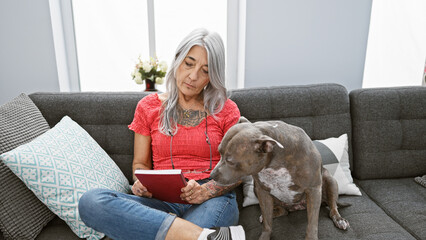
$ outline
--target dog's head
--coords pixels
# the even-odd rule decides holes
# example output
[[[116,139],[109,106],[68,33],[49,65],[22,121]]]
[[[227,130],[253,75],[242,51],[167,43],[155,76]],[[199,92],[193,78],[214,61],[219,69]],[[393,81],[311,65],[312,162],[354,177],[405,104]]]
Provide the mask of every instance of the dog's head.
[[[255,174],[262,170],[267,162],[269,153],[273,152],[276,147],[284,148],[283,146],[276,140],[264,134],[246,119],[241,118],[239,123],[230,128],[220,143],[218,150],[221,155],[221,159],[214,169],[211,173],[211,177],[219,184],[224,185],[229,185],[235,183],[246,176]]]

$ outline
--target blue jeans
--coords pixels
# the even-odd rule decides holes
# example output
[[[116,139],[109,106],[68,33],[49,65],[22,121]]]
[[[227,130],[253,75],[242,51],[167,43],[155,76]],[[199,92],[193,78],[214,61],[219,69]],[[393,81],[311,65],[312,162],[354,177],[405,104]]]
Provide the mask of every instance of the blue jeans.
[[[86,225],[100,232],[104,233],[111,238],[115,240],[122,239],[164,239],[168,231],[176,216],[187,220],[203,228],[237,225],[239,214],[235,192],[233,191],[221,196],[213,198],[199,205],[172,203],[166,202],[152,198],[146,198],[105,189],[93,189],[86,192],[79,200],[79,209],[80,217]]]

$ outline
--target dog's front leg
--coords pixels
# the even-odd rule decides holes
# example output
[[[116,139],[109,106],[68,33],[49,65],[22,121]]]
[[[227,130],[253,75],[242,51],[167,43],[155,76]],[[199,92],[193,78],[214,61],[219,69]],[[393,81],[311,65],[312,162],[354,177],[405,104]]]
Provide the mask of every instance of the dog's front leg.
[[[272,197],[269,192],[265,190],[260,186],[259,181],[256,177],[254,177],[255,189],[256,194],[258,198],[262,216],[261,215],[262,221],[262,232],[260,238],[259,236],[259,240],[269,240],[272,232],[272,225],[274,209],[274,201]]]
[[[317,240],[318,238],[318,230],[319,212],[321,204],[321,196],[322,192],[321,189],[321,185],[317,187],[313,187],[306,190],[307,205],[307,209],[308,223],[306,231],[306,235],[305,239],[308,240]]]

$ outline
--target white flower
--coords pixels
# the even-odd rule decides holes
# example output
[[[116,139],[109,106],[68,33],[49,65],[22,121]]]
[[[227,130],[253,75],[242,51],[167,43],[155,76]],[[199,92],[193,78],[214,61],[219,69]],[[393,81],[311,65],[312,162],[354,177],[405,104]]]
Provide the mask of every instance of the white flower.
[[[161,61],[159,64],[159,66],[162,72],[166,72],[168,67],[167,64],[167,62],[165,61]]]
[[[157,61],[156,58],[154,58],[150,57],[150,63],[152,66],[156,66]]]
[[[143,64],[143,70],[148,73],[149,72],[151,71],[152,67],[152,66],[149,61],[145,61]]]
[[[166,61],[162,61],[160,62],[157,57],[153,58],[154,57],[149,57],[149,59],[144,61],[142,60],[140,56],[139,57],[135,65],[135,69],[132,71],[131,76],[134,81],[138,84],[142,84],[144,80],[150,79],[151,80],[155,80],[156,85],[157,84],[163,84],[165,80],[164,77],[167,71],[168,66]]]
[[[134,70],[131,74],[132,78],[135,78],[135,76],[139,75],[137,74],[141,75],[138,68],[134,69]]]
[[[155,81],[156,84],[163,84],[164,80],[164,78],[157,77]]]
[[[134,81],[138,84],[142,84],[143,82],[142,78],[142,74],[139,71],[139,69],[135,69],[135,70],[132,74]]]
[[[134,81],[138,84],[142,84],[143,82],[142,77],[141,79],[141,75],[139,76],[135,76]]]

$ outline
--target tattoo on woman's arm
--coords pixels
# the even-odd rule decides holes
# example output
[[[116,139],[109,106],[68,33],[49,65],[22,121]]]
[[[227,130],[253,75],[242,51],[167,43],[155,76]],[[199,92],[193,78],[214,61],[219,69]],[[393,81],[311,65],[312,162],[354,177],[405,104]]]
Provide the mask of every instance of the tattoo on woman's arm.
[[[210,198],[211,198],[222,195],[230,191],[240,184],[243,181],[238,181],[237,183],[230,185],[225,186],[221,185],[219,185],[216,181],[212,180],[204,184],[204,185],[208,191],[208,194]]]
[[[133,182],[136,182],[138,180],[134,173],[136,170],[143,170],[143,168],[139,167],[138,167],[134,169],[133,172]]]

